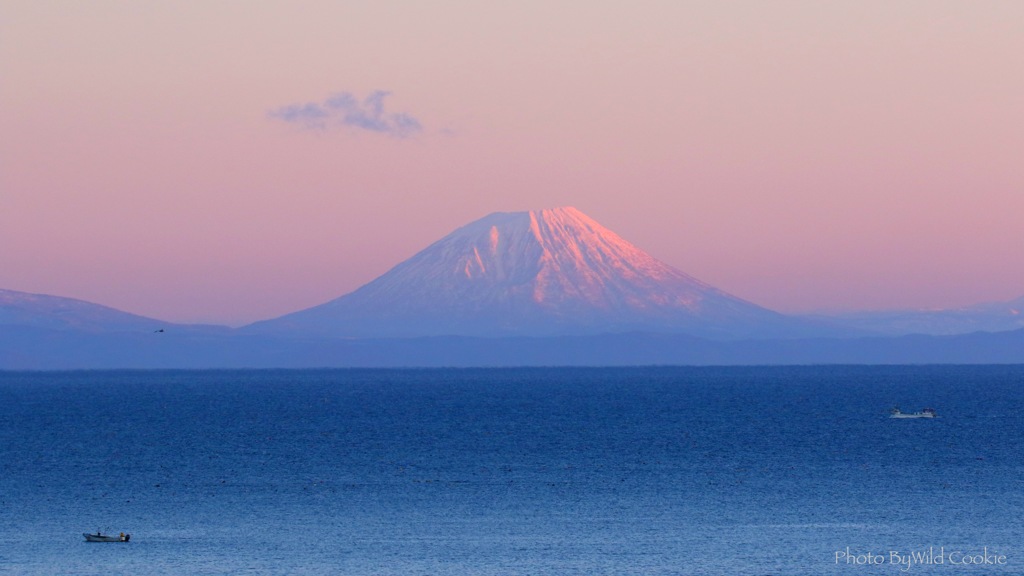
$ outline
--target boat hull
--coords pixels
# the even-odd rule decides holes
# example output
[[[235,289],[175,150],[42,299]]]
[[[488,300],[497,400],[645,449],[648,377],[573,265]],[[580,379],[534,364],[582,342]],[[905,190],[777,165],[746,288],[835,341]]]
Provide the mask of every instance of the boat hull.
[[[130,538],[130,535],[116,536],[83,533],[86,542],[128,542]]]
[[[921,411],[910,413],[903,413],[897,406],[890,411],[890,417],[900,419],[916,419],[923,418],[927,419],[936,417],[937,415],[935,410],[931,408],[925,408]]]

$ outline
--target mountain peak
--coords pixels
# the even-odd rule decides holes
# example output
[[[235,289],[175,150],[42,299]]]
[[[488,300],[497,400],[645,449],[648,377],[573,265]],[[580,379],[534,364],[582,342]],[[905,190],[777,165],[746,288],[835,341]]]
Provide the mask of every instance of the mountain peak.
[[[496,212],[459,228],[356,291],[316,307],[255,325],[259,330],[282,330],[345,336],[502,335],[536,335],[617,332],[642,330],[697,333],[704,335],[749,335],[785,317],[717,290],[651,256],[575,208],[563,207],[525,212]]]

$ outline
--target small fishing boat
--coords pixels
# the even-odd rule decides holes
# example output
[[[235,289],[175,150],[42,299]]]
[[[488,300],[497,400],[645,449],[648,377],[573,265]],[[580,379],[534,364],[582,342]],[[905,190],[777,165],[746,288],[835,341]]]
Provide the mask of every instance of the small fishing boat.
[[[99,530],[96,534],[84,533],[83,532],[86,542],[128,542],[130,539],[130,535],[123,532],[116,536],[112,535],[103,535]]]
[[[890,417],[893,418],[907,419],[920,418],[934,418],[937,416],[936,411],[932,408],[925,408],[918,412],[909,413],[905,413],[900,410],[899,407],[894,407],[890,412]]]

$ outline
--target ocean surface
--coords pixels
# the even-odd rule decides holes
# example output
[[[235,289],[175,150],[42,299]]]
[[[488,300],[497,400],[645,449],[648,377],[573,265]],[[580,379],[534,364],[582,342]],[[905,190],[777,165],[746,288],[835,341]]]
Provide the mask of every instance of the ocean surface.
[[[202,574],[505,575],[1024,574],[1024,366],[826,367],[425,370],[0,372],[0,573],[21,575]],[[910,412],[930,405],[940,413],[935,420],[895,420],[887,417],[894,404]],[[85,543],[83,532],[131,533],[127,544]]]

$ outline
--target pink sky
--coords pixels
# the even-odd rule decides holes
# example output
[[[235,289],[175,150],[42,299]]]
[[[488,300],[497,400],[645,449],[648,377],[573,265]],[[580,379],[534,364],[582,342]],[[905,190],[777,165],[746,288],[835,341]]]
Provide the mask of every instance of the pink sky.
[[[493,212],[572,205],[669,264],[736,295],[780,311],[958,306],[1024,296],[1024,33],[1024,2],[915,0],[830,2],[530,1],[495,3],[467,1],[146,2],[5,0],[0,9],[0,288],[75,297],[166,320],[241,324],[308,307],[351,291],[460,225]],[[288,106],[310,104],[329,115],[320,128],[284,118]],[[397,113],[420,127],[391,135]],[[327,99],[347,92],[356,103],[329,108]],[[380,115],[362,100],[384,90]]]

